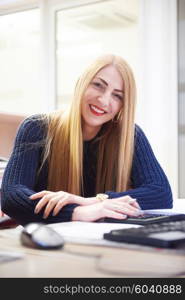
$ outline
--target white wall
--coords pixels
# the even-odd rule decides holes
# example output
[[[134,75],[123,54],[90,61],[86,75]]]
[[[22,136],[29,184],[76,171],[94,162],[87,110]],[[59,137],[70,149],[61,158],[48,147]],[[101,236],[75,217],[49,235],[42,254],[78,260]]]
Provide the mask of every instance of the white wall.
[[[141,38],[140,57],[140,70],[139,93],[137,117],[138,122],[144,129],[152,145],[154,152],[165,171],[169,179],[173,189],[174,197],[177,197],[178,181],[178,143],[177,110],[178,106],[177,81],[177,35],[176,30],[177,26],[176,5],[176,0],[141,0],[140,34]]]

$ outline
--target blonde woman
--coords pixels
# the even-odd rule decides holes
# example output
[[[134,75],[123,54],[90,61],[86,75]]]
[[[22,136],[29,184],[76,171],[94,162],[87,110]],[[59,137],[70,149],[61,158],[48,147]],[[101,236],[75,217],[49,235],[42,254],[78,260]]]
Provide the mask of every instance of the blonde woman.
[[[21,224],[32,222],[42,222],[49,223],[69,221],[96,221],[107,217],[118,220],[124,219],[128,216],[138,216],[142,209],[172,208],[172,195],[170,186],[167,178],[155,157],[147,138],[139,126],[134,123],[136,92],[135,81],[129,65],[120,57],[112,55],[106,55],[99,58],[85,71],[77,82],[71,107],[65,112],[57,111],[47,115],[34,115],[24,120],[18,131],[13,151],[5,172],[2,185],[2,210]]]

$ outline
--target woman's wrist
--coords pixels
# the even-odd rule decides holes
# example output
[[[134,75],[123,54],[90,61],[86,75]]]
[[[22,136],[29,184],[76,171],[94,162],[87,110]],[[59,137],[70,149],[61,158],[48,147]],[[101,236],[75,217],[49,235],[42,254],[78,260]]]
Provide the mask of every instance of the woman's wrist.
[[[90,205],[95,204],[99,202],[99,199],[98,201],[96,197],[88,197],[86,198],[82,198],[85,200],[81,202],[82,204],[80,205]]]
[[[95,203],[95,204],[83,206],[77,206],[73,211],[72,217],[72,221],[83,221],[90,222],[95,221],[101,218],[102,218],[102,207],[101,203]]]

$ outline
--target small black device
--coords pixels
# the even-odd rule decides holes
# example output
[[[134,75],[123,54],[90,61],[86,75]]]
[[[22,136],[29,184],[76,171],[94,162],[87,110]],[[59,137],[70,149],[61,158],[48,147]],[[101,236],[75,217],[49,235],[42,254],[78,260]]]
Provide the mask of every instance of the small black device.
[[[45,249],[47,249],[45,250],[62,248],[64,244],[64,241],[61,235],[54,230],[53,228],[49,227],[44,224],[40,223],[31,223],[27,225],[26,225],[22,231],[20,236],[22,244],[25,246],[33,248]]]
[[[133,224],[140,225],[152,224],[157,223],[175,221],[182,220],[184,219],[185,221],[185,214],[163,215],[165,214],[154,214],[144,213],[143,215],[136,217],[127,217],[127,219],[125,219],[119,220],[121,219],[106,218],[105,217],[104,222],[111,223]]]
[[[5,215],[1,217],[0,218],[0,229],[13,228],[19,225],[18,224],[14,219],[13,219],[6,215]]]
[[[143,245],[158,247],[165,248],[176,248],[181,247],[185,247],[185,218],[182,218],[182,220],[175,221],[150,224],[136,228],[122,229],[111,230],[109,233],[104,233],[104,239],[112,241],[128,243]]]

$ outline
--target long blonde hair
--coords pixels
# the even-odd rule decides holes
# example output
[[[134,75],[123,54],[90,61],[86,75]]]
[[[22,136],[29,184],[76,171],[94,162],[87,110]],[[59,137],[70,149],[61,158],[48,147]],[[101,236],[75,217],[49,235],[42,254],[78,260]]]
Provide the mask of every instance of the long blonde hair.
[[[100,139],[97,157],[97,167],[96,190],[97,193],[109,190],[113,190],[118,192],[123,191],[131,187],[130,178],[133,156],[134,132],[134,118],[135,110],[136,90],[134,77],[132,71],[127,63],[121,57],[112,55],[105,55],[100,57],[92,64],[86,70],[79,79],[76,85],[73,100],[70,109],[64,112],[59,111],[52,113],[48,116],[48,128],[45,151],[44,153],[43,162],[47,160],[49,165],[48,190],[55,191],[63,190],[77,195],[81,195],[83,191],[83,142],[81,116],[81,102],[85,91],[97,72],[106,66],[110,65],[114,65],[121,75],[124,83],[124,94],[123,105],[120,112],[116,117],[116,121],[111,121],[103,125],[107,129]]]

